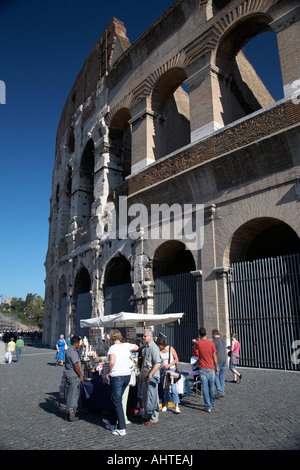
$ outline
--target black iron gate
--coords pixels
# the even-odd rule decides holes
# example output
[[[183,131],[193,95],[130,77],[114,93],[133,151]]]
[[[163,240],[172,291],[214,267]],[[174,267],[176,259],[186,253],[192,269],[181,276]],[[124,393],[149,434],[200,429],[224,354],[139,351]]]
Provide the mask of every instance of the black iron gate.
[[[88,339],[89,337],[89,328],[80,328],[80,320],[87,319],[91,317],[92,311],[92,300],[90,292],[85,292],[87,293],[82,293],[77,295],[76,304],[76,315],[75,334],[81,336],[82,338],[86,335]]]
[[[176,349],[180,361],[185,362],[189,362],[192,354],[192,339],[196,337],[198,333],[197,314],[196,287],[196,282],[194,277],[189,273],[185,273],[176,275],[160,277],[155,280],[154,301],[155,314],[174,313],[184,313],[184,316],[180,323],[176,322],[160,326],[155,328],[155,334],[158,335],[160,331],[167,336],[167,342]]]
[[[129,312],[134,312],[134,305],[131,305],[130,298],[133,294],[132,284],[121,284],[121,285],[105,287],[104,292],[104,315],[116,314],[122,311]]]
[[[109,286],[105,287],[104,292],[104,315],[109,315],[118,313],[123,311],[126,312],[134,312],[134,305],[130,301],[130,297],[133,296],[133,289],[131,283],[114,286]],[[123,337],[126,337],[126,328],[118,328],[120,331]],[[106,330],[109,331],[109,329]]]
[[[236,332],[241,345],[240,358],[240,365],[252,367],[289,370],[300,370],[300,366],[295,359],[294,349],[300,338],[300,254],[252,261],[233,264],[229,270],[227,282],[228,288],[229,320],[231,333]]]

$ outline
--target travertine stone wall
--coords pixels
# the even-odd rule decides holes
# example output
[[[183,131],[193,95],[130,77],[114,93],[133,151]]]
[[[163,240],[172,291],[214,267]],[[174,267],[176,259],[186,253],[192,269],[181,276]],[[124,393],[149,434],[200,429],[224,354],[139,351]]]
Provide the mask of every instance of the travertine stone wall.
[[[205,208],[204,225],[204,246],[193,254],[197,276],[198,326],[205,325],[209,330],[218,326],[224,335],[229,336],[226,273],[232,260],[244,253],[247,243],[267,227],[282,224],[299,235],[299,180],[300,64],[300,19],[298,2],[269,0],[199,1],[177,0],[134,44],[128,42],[125,25],[114,17],[95,45],[73,85],[63,110],[58,128],[49,221],[49,243],[46,261],[46,285],[43,343],[54,346],[59,333],[61,299],[66,299],[65,334],[73,333],[76,322],[76,284],[84,268],[89,280],[92,316],[104,315],[104,285],[107,266],[116,257],[127,260],[133,289],[132,304],[137,312],[154,313],[153,293],[154,289],[153,262],[163,240],[132,239],[128,236],[108,237],[115,231],[115,218],[127,215],[120,205],[120,196],[126,199],[127,208],[138,202],[150,210],[152,204],[203,204]],[[276,103],[241,50],[245,43],[258,34],[271,30],[277,35],[283,85],[283,99]],[[239,238],[239,229],[246,226],[250,237],[243,236]]]

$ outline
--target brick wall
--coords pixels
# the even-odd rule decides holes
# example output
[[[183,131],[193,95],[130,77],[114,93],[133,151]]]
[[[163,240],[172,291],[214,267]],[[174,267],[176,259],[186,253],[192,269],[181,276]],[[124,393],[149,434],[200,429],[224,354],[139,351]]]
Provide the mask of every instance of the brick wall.
[[[129,195],[151,186],[197,165],[199,165],[214,158],[231,152],[239,148],[250,144],[286,129],[300,122],[300,106],[296,105],[289,101],[274,107],[259,114],[227,128],[213,136],[171,156],[157,163],[139,174],[131,177],[128,181],[129,185]]]

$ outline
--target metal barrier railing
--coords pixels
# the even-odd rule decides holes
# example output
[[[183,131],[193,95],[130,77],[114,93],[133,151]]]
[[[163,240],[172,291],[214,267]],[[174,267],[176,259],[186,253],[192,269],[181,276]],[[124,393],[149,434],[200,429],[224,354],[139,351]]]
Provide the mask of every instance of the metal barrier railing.
[[[227,282],[228,290],[229,320],[231,333],[235,331],[241,344],[240,357],[240,365],[252,367],[291,370],[300,370],[299,364],[293,363],[293,343],[300,339],[300,254],[233,264],[229,270]]]

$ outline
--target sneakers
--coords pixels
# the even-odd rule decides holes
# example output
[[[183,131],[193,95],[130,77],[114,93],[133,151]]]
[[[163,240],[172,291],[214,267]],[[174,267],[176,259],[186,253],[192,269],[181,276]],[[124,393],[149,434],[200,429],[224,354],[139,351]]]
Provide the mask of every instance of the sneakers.
[[[124,429],[120,430],[116,429],[112,431],[112,434],[116,436],[122,436],[126,435],[126,430]]]
[[[177,414],[181,413],[180,412],[179,406],[177,405],[175,405],[175,410],[173,411]],[[166,405],[164,406],[163,406],[161,411],[164,412],[166,412],[168,410],[168,406]]]
[[[118,436],[118,435],[122,436],[126,435],[126,431],[127,430],[123,429],[122,430],[116,429],[116,426],[111,424],[109,421],[105,426],[105,428],[111,431],[113,435]]]

